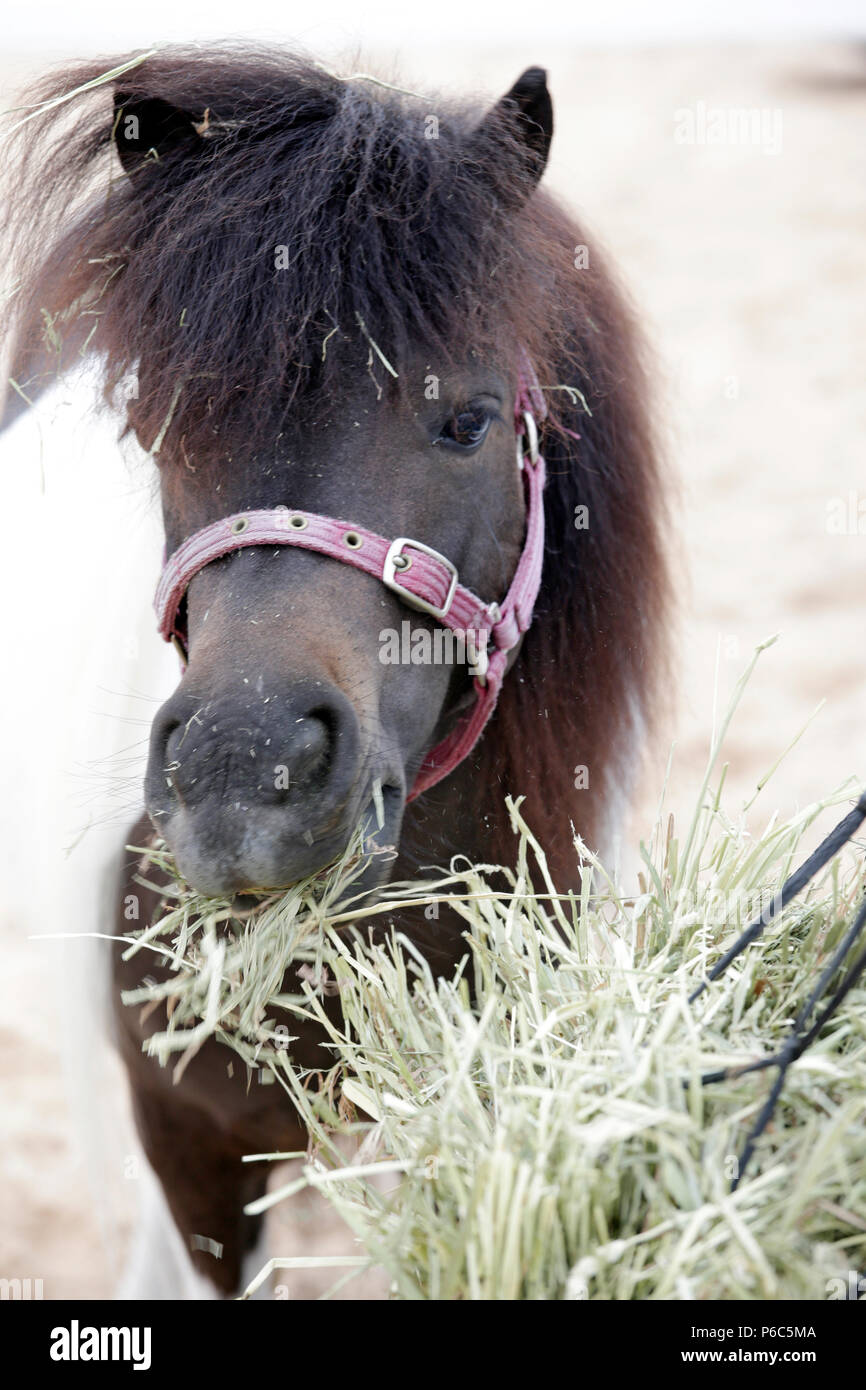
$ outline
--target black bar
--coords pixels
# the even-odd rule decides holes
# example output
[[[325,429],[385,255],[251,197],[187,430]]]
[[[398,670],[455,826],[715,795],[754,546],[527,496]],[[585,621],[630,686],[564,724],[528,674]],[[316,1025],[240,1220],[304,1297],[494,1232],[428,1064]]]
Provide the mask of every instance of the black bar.
[[[438,1373],[432,1370],[432,1346],[415,1340],[419,1331],[443,1344],[442,1311],[425,1313],[420,1303],[384,1303],[352,1313],[351,1302],[308,1304],[303,1314],[289,1302],[272,1300],[255,1303],[8,1302],[2,1311],[5,1359],[19,1380],[31,1370],[59,1383],[131,1376],[133,1385],[149,1376],[169,1385],[258,1387],[318,1379],[328,1367],[338,1379],[356,1374],[374,1346],[391,1349],[381,1373],[399,1382],[412,1379],[421,1352],[431,1375],[452,1380],[469,1343],[450,1349]],[[558,1365],[571,1367],[577,1383],[604,1366],[607,1376],[665,1374],[679,1366],[695,1377],[712,1368],[806,1369],[826,1381],[829,1374],[856,1369],[862,1340],[862,1313],[837,1306],[866,1296],[866,1278],[851,1270],[834,1281],[822,1279],[814,1301],[657,1302],[573,1302],[555,1312],[543,1330],[587,1337],[585,1342],[558,1343]],[[501,1337],[489,1339],[479,1319],[502,1314],[470,1312],[462,1302],[456,1314],[476,1350],[477,1372],[485,1382],[492,1381],[498,1356],[504,1357],[503,1373],[513,1372],[514,1314],[507,1314]],[[130,1361],[81,1359],[87,1328],[147,1329],[148,1365],[137,1373]],[[78,1360],[57,1360],[51,1349],[78,1348]],[[537,1344],[527,1355],[544,1355]],[[527,1310],[527,1319],[547,1315]],[[342,1355],[329,1356],[337,1343]]]

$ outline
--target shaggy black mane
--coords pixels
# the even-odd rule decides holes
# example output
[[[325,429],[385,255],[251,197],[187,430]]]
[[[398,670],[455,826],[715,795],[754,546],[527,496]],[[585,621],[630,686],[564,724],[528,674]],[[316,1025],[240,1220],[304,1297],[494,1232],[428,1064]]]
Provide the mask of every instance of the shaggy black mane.
[[[515,213],[532,189],[520,145],[503,130],[494,161],[476,132],[484,109],[413,96],[368,79],[340,80],[318,65],[289,53],[165,51],[116,79],[117,112],[105,87],[75,102],[74,126],[50,113],[24,131],[31,172],[39,176],[19,202],[18,251],[32,262],[48,224],[88,190],[89,200],[77,224],[63,234],[25,307],[51,313],[57,338],[79,344],[82,312],[93,332],[88,345],[106,358],[110,387],[140,363],[140,398],[129,414],[147,448],[172,407],[172,435],[185,438],[189,456],[207,446],[215,426],[225,445],[278,423],[274,412],[297,407],[304,396],[336,385],[340,340],[355,339],[366,356],[372,340],[397,371],[414,344],[442,364],[475,350],[494,356],[518,334],[531,348],[549,340],[553,279],[534,219]],[[159,157],[142,158],[126,178],[113,148],[125,112],[154,99],[186,112],[197,133]],[[65,73],[38,94],[44,101],[81,86],[120,64],[115,58]]]

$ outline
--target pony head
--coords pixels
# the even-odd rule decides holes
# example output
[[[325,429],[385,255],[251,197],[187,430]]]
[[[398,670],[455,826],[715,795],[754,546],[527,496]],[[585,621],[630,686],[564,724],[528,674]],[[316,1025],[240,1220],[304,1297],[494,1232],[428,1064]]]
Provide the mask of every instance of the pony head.
[[[47,267],[24,288],[21,324],[33,323],[45,309],[70,354],[84,340],[105,359],[108,393],[124,392],[128,425],[158,467],[168,557],[222,517],[279,508],[337,519],[385,538],[410,537],[448,558],[463,585],[488,603],[506,594],[523,549],[527,501],[515,449],[514,414],[521,360],[531,359],[550,407],[546,425],[548,543],[537,624],[513,650],[497,717],[451,794],[486,816],[510,789],[536,798],[541,822],[575,784],[572,764],[585,761],[599,780],[582,828],[596,824],[652,686],[655,623],[663,608],[658,491],[639,360],[629,316],[596,254],[580,262],[581,231],[539,188],[554,125],[544,71],[530,67],[492,108],[422,98],[365,77],[340,79],[313,63],[287,55],[166,52],[130,66],[115,81],[113,99],[70,128],[51,107],[28,131],[31,170],[39,168],[45,217],[64,216]],[[372,575],[300,547],[259,544],[225,552],[192,575],[179,616],[188,659],[178,688],[154,718],[146,783],[146,808],[191,885],[210,895],[282,887],[330,862],[364,821],[382,845],[399,842],[409,792],[430,749],[448,735],[476,699],[471,653],[442,643],[442,627]],[[18,379],[38,375],[40,345],[21,330]],[[62,81],[82,88],[96,71],[82,68]],[[381,856],[370,858],[369,881],[384,873]]]

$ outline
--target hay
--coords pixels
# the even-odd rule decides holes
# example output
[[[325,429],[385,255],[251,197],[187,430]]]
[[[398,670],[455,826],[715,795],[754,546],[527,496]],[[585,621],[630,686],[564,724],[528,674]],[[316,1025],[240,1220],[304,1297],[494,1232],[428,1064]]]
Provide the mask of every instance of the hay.
[[[12,126],[5,134],[9,137],[26,124],[50,111],[73,100],[79,96],[115,82],[117,78],[135,69],[157,53],[157,48],[136,55],[123,63],[72,89],[48,100],[40,102],[31,108],[23,107],[10,108],[1,115],[13,114],[16,110],[28,110],[28,114]]]
[[[767,1078],[751,1077],[704,1089],[700,1074],[775,1052],[863,890],[862,866],[835,869],[805,904],[790,907],[766,939],[690,1010],[686,995],[744,922],[718,924],[718,888],[749,896],[758,884],[773,890],[787,873],[797,841],[819,808],[753,841],[712,802],[701,817],[709,830],[696,897],[677,895],[678,838],[665,837],[647,857],[647,888],[637,899],[625,899],[609,884],[601,905],[586,890],[562,911],[526,891],[526,870],[541,854],[514,805],[512,814],[520,846],[512,896],[453,903],[469,926],[472,963],[459,981],[435,983],[419,956],[334,935],[326,959],[339,987],[347,1027],[332,1034],[340,1056],[344,1098],[371,1115],[357,1168],[346,1167],[332,1134],[347,1127],[324,1097],[311,1096],[283,1060],[281,1072],[312,1130],[318,1153],[299,1182],[258,1202],[259,1211],[308,1182],[326,1192],[375,1262],[386,1267],[398,1297],[439,1299],[826,1298],[831,1282],[866,1264],[866,993],[856,989],[821,1040],[792,1068],[772,1130],[760,1141],[759,1159],[733,1195],[729,1189],[746,1133],[767,1092]],[[384,1194],[373,1180],[379,1158],[384,1172],[399,1164],[403,1179]],[[465,888],[480,896],[487,876],[466,874]],[[313,997],[307,1012],[325,1018]]]
[[[181,1053],[173,1079],[179,1081],[188,1063],[210,1036],[229,1043],[252,1066],[264,1065],[275,1048],[286,1047],[285,1028],[268,1018],[268,1010],[284,999],[280,994],[286,969],[295,962],[308,965],[310,978],[322,979],[325,923],[332,932],[341,919],[334,909],[338,903],[347,911],[352,889],[365,866],[364,848],[365,830],[359,828],[337,863],[280,894],[252,894],[256,907],[240,912],[230,898],[206,898],[193,891],[180,875],[162,840],[145,849],[127,847],[142,857],[136,883],[156,891],[167,908],[147,929],[135,934],[123,958],[128,960],[144,949],[157,953],[172,971],[167,979],[122,992],[122,1003],[131,1006],[166,1004],[167,1026],[147,1039],[146,1051],[165,1065],[172,1054]],[[169,880],[148,877],[155,869]],[[373,848],[372,853],[392,853]]]
[[[202,933],[191,925],[189,901],[171,926],[180,995],[173,1014],[202,1024],[285,1087],[310,1127],[313,1149],[300,1177],[249,1207],[259,1212],[309,1186],[322,1190],[345,1219],[372,1265],[384,1266],[398,1299],[824,1299],[866,1266],[866,993],[862,981],[789,1074],[774,1121],[736,1191],[737,1157],[771,1082],[763,1073],[704,1087],[701,1074],[766,1058],[777,1050],[864,894],[863,856],[850,847],[692,1007],[687,995],[806,854],[800,843],[821,811],[851,797],[848,787],[755,837],[726,812],[710,776],[734,706],[721,723],[694,815],[681,838],[661,808],[650,842],[643,846],[639,893],[628,896],[579,840],[581,891],[559,897],[517,800],[510,803],[517,861],[504,882],[484,866],[460,867],[433,885],[394,885],[381,902],[333,912],[348,864],[296,912],[297,892],[245,923],[220,957],[214,922]],[[363,932],[370,920],[408,900],[449,905],[465,923],[468,961],[455,979],[435,981],[418,950],[396,936],[372,946]],[[290,950],[311,963],[300,996],[273,996],[292,1016],[319,1019],[334,1047],[335,1069],[318,1091],[273,1041],[266,996]],[[335,1029],[321,1005],[322,980],[340,990],[344,1023]],[[172,1027],[151,1044],[164,1056],[187,1041]],[[355,1161],[348,1164],[339,1140],[347,1131],[364,1137]],[[252,960],[268,963],[267,984],[242,979]],[[357,1272],[358,1249],[345,1262]]]

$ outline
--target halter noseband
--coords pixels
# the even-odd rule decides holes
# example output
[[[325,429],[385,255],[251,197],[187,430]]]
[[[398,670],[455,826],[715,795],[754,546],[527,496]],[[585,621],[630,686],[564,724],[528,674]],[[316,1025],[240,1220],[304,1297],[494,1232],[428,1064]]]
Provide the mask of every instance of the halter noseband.
[[[462,638],[471,633],[473,650],[472,671],[476,696],[474,707],[458,721],[453,730],[426,755],[408,797],[409,802],[447,776],[473,749],[494,709],[511,653],[529,626],[540,585],[544,545],[543,491],[546,466],[538,448],[536,417],[544,419],[546,404],[529,360],[523,354],[514,406],[518,469],[522,472],[526,497],[526,529],[523,549],[508,592],[501,604],[484,602],[460,583],[457,569],[443,554],[405,535],[390,541],[364,528],[321,515],[281,507],[243,512],[223,518],[187,537],[165,564],[154,599],[160,635],[178,646],[182,660],[186,661],[185,639],[177,624],[178,611],[192,578],[211,561],[248,546],[292,545],[328,556],[376,577],[409,607],[427,614]]]

